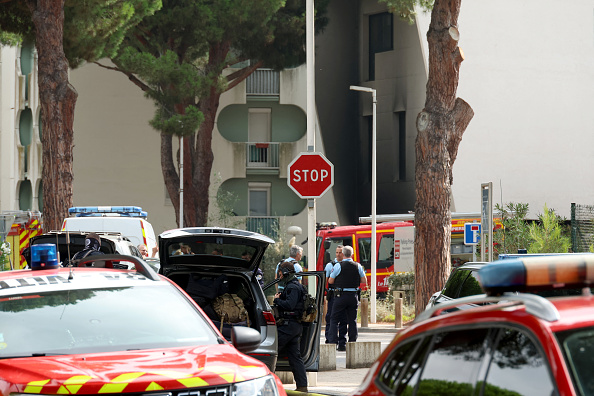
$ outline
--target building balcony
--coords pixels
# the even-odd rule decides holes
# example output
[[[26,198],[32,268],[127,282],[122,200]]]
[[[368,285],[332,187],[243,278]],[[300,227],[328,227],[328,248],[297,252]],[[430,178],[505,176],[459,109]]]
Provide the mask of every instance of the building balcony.
[[[250,142],[246,144],[246,167],[249,169],[268,169],[279,170],[279,143],[263,142]]]
[[[273,239],[277,239],[279,228],[279,217],[267,216],[258,216],[260,217],[246,216],[246,230],[259,233],[268,236]]]
[[[267,97],[280,95],[280,72],[272,69],[258,69],[250,75],[246,80],[246,94],[249,96],[260,96]]]

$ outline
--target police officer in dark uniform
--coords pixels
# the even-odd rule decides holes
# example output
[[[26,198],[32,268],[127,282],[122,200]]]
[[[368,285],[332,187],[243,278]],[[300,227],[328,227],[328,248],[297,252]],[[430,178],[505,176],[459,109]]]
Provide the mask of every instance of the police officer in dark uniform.
[[[300,353],[300,341],[303,329],[300,319],[304,309],[303,297],[305,292],[304,287],[295,276],[295,269],[292,262],[284,261],[279,266],[278,276],[283,284],[282,292],[276,293],[273,303],[278,307],[280,319],[277,323],[278,335],[278,344],[279,354],[285,351],[296,383],[296,391],[307,392],[307,377],[304,363]]]
[[[334,285],[327,284],[335,265],[341,262],[344,258],[342,251],[343,245],[338,245],[336,248],[336,255],[334,260],[329,262],[325,267],[324,271],[325,271],[327,287],[327,312],[325,318],[326,323],[325,332],[325,344],[333,343],[329,340],[337,338],[337,330],[339,329],[335,328],[335,336],[333,337],[330,336],[330,327],[332,312],[334,297]]]
[[[361,283],[367,284],[367,281],[364,270],[360,264],[352,260],[353,248],[350,246],[343,246],[342,251],[344,256],[344,260],[335,265],[328,281],[329,285],[333,285],[335,289],[334,291],[333,312],[331,317],[330,332],[330,343],[337,343],[337,351],[346,351],[346,335],[348,326],[348,332],[349,342],[355,342],[358,336],[356,319],[359,299],[359,287]],[[338,329],[338,335],[335,339],[335,337]]]

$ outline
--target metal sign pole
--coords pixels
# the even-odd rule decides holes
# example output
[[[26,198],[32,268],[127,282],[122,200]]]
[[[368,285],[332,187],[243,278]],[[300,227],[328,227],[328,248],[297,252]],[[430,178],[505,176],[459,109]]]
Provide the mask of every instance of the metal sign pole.
[[[315,47],[314,32],[314,0],[307,0],[306,5],[306,78],[307,82],[306,103],[307,129],[307,152],[315,152],[315,115],[316,111],[315,102],[315,59],[314,51]],[[317,262],[316,247],[316,199],[308,199],[308,221],[307,266],[308,271],[315,271]],[[310,293],[315,292],[315,286],[311,281],[308,287]]]

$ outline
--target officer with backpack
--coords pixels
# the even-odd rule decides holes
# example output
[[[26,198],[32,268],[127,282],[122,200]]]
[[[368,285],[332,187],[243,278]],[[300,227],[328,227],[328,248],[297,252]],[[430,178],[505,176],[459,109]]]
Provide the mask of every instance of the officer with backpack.
[[[279,355],[282,352],[286,353],[296,384],[296,391],[307,392],[307,377],[304,363],[300,353],[301,336],[303,331],[303,327],[301,320],[304,309],[304,295],[306,291],[304,287],[295,276],[295,267],[293,263],[288,261],[284,261],[279,266],[277,276],[284,287],[281,292],[276,293],[273,304],[278,307],[280,319],[277,323]]]
[[[353,250],[352,246],[345,246],[341,249],[345,259],[335,265],[328,281],[329,285],[334,285],[334,290],[333,313],[332,312],[329,334],[329,343],[337,343],[337,351],[346,351],[346,335],[348,326],[348,332],[349,342],[356,342],[358,334],[356,318],[359,300],[358,294],[360,283],[368,284],[364,269],[360,264],[352,260]],[[338,336],[336,336],[338,329]]]

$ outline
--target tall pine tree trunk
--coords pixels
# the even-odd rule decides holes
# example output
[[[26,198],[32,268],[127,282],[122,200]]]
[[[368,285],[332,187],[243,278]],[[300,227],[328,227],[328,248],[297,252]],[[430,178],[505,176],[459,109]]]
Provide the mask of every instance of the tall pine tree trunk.
[[[73,135],[74,110],[78,94],[69,83],[68,76],[69,66],[63,48],[64,0],[27,0],[36,32],[36,46],[38,53],[39,94],[41,106],[42,126],[42,147],[43,213],[44,228],[46,231],[60,229],[63,220],[67,215],[68,209],[73,203]]]
[[[472,109],[465,101],[456,97],[460,65],[464,58],[462,51],[458,46],[459,34],[457,26],[461,0],[436,0],[432,11],[430,27],[427,36],[429,48],[429,72],[425,108],[417,116],[416,163],[415,243],[415,285],[416,313],[423,311],[431,295],[441,289],[450,272],[451,217],[450,208],[451,201],[452,169],[462,136],[474,114]]]

